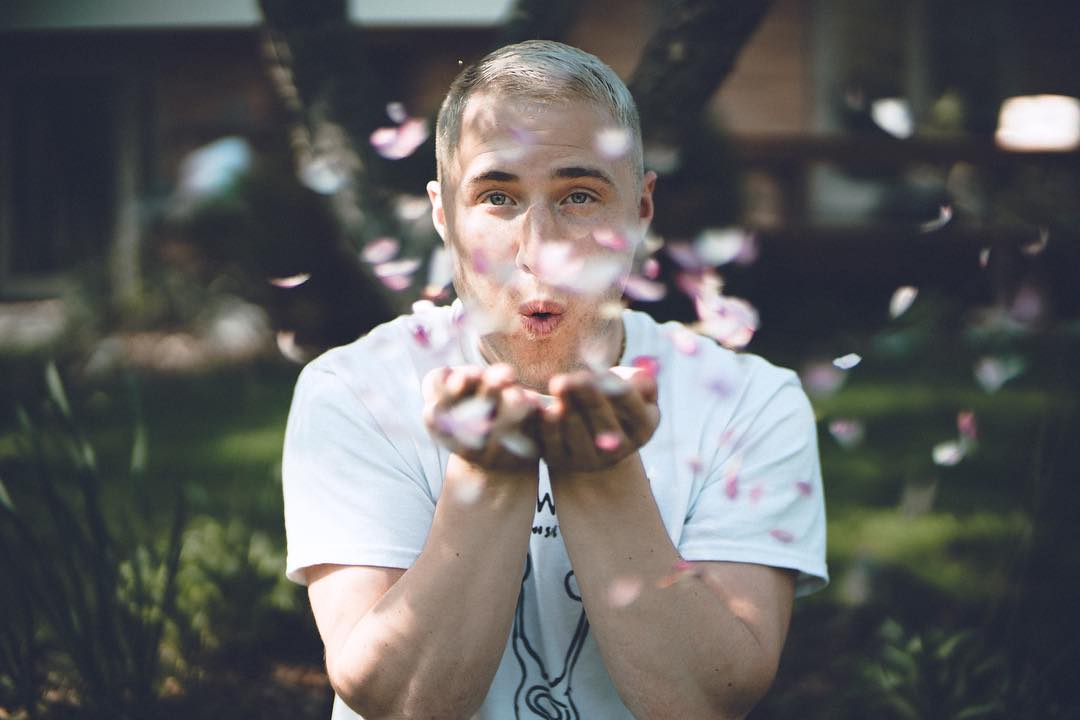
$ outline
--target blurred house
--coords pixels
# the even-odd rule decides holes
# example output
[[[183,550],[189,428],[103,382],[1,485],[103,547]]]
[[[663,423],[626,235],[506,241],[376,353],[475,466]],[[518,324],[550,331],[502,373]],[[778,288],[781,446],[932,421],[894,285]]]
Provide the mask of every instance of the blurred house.
[[[711,122],[729,137],[740,179],[725,191],[739,200],[739,220],[789,249],[792,267],[820,256],[820,247],[874,247],[885,267],[891,257],[901,264],[886,272],[890,283],[915,270],[888,243],[914,234],[950,200],[945,183],[954,168],[1011,164],[1015,158],[992,142],[1003,98],[1045,92],[1080,97],[1075,43],[1068,35],[1074,4],[1055,0],[1035,11],[1013,1],[777,0],[709,108]],[[282,112],[262,59],[259,11],[255,0],[201,0],[184,3],[130,0],[10,0],[0,5],[0,300],[53,296],[76,269],[99,273],[118,302],[139,293],[140,243],[147,223],[175,187],[180,161],[192,150],[224,136],[242,136],[257,148],[285,143]],[[512,7],[512,0],[350,0],[350,21],[366,29],[377,68],[400,88],[401,99],[413,114],[432,113],[457,69],[489,49]],[[664,10],[659,0],[587,0],[566,40],[602,57],[627,78]]]

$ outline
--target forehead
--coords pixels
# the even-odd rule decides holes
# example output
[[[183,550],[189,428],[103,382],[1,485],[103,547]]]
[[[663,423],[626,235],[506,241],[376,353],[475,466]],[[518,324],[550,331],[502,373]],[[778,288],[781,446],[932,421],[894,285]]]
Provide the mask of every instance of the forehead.
[[[607,109],[592,101],[578,98],[545,98],[487,93],[479,93],[470,97],[463,113],[458,140],[450,166],[458,180],[478,166],[514,165],[529,167],[534,164],[565,157],[570,157],[608,164],[612,161],[597,152],[597,137],[603,130],[619,126],[616,119]]]

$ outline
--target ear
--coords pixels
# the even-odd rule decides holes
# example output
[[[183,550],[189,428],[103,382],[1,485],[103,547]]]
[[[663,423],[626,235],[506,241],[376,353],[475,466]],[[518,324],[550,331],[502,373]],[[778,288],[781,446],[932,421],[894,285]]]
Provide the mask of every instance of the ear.
[[[440,183],[436,180],[432,180],[427,183],[426,188],[428,195],[432,205],[432,219],[434,227],[445,244],[447,239],[446,226],[446,219]]]
[[[643,176],[641,195],[639,199],[639,218],[642,232],[648,229],[653,217],[654,212],[653,193],[657,179],[657,175],[655,171],[649,170]]]

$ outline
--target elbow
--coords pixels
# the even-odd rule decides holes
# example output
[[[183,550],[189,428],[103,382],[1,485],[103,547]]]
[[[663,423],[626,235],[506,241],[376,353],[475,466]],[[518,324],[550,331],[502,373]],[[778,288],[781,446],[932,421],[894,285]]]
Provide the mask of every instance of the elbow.
[[[478,709],[484,698],[465,697],[444,688],[435,688],[414,676],[396,678],[372,668],[343,667],[339,664],[331,663],[328,658],[327,671],[331,687],[337,696],[352,710],[366,720],[400,720],[440,718],[468,720]]]
[[[770,660],[761,659],[757,661],[745,663],[739,668],[731,668],[727,678],[719,678],[713,682],[709,694],[709,717],[725,720],[741,720],[747,716],[771,687],[777,671],[778,663]]]

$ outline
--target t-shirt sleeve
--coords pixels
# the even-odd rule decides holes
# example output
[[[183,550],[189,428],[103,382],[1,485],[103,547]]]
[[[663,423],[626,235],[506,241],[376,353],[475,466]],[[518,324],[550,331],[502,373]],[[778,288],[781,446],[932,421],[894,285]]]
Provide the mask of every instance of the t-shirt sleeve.
[[[294,395],[285,436],[282,471],[287,545],[286,575],[293,581],[306,585],[305,568],[320,563],[408,568],[422,550],[436,505],[422,472],[408,463],[355,391],[331,371],[311,365],[301,373]]]
[[[785,371],[786,379],[777,384],[763,401],[745,397],[725,428],[716,428],[717,448],[698,495],[691,502],[678,550],[685,560],[747,562],[797,570],[796,595],[804,595],[823,587],[828,580],[825,558],[826,537],[825,512],[814,415],[809,402],[795,375]]]

